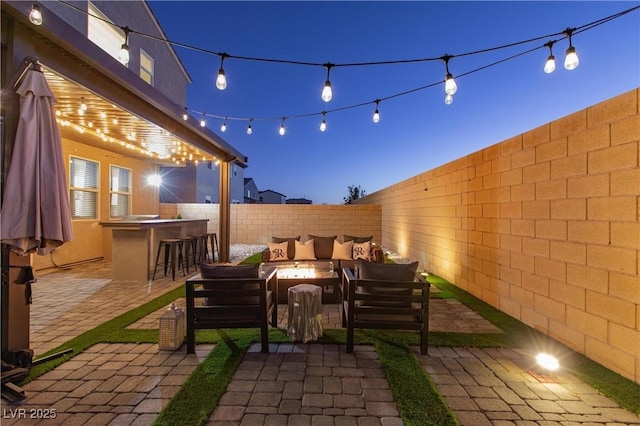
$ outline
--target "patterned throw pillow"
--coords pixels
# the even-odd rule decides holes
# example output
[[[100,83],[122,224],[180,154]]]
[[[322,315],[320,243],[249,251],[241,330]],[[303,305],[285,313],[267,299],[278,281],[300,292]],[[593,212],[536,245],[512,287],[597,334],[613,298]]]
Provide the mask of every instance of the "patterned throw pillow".
[[[288,260],[287,253],[288,243],[289,242],[285,241],[281,243],[268,243],[268,246],[270,254],[269,261],[284,261]]]
[[[316,260],[314,248],[314,240],[312,239],[304,242],[295,241],[295,253],[294,260]]]
[[[341,243],[336,239],[333,244],[333,248],[332,259],[345,260],[352,260],[353,241],[348,241],[344,243]]]
[[[371,252],[371,241],[360,243],[353,243],[353,259],[365,259],[365,260],[369,259]]]

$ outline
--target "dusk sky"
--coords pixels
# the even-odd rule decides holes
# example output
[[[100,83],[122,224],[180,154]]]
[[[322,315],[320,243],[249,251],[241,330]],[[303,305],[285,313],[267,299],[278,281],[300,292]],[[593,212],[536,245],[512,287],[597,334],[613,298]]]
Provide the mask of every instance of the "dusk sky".
[[[453,55],[448,67],[454,77],[535,48],[540,49],[456,79],[458,90],[451,105],[444,104],[445,64],[441,60],[396,64],[331,68],[333,99],[327,104],[319,97],[327,74],[322,66],[297,65],[226,58],[224,65],[228,86],[223,92],[214,87],[220,56],[174,47],[193,80],[188,92],[188,109],[208,114],[246,119],[227,121],[227,132],[221,133],[222,118],[205,117],[209,128],[250,158],[244,176],[253,178],[260,190],[271,189],[292,198],[310,198],[314,204],[342,204],[348,185],[360,185],[368,194],[640,86],[640,9],[571,37],[581,62],[576,70],[568,71],[562,67],[568,43],[560,34],[515,47],[466,56],[457,55],[523,41],[582,26],[633,7],[640,2],[547,1],[461,2],[269,2],[149,1],[169,40],[206,50],[240,56],[302,62],[338,64],[408,60]],[[379,103],[380,122],[373,124],[374,101],[428,85],[434,86]],[[549,52],[545,42],[557,40],[553,47],[557,70],[547,75],[542,70]],[[326,114],[327,131],[320,132],[321,111],[330,111],[360,104],[366,105]],[[246,134],[248,118],[252,118],[253,135]],[[284,115],[286,135],[277,134]],[[301,119],[291,116],[311,114]]]

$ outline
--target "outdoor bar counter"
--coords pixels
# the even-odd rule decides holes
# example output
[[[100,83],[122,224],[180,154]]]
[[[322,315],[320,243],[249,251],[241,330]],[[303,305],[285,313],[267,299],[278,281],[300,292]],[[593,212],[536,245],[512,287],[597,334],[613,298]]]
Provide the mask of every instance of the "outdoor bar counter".
[[[113,279],[121,281],[133,281],[146,282],[152,278],[155,259],[160,239],[173,238],[203,234],[207,232],[207,225],[208,219],[153,219],[151,220],[128,220],[104,221],[99,224],[106,230],[112,230],[112,255]]]

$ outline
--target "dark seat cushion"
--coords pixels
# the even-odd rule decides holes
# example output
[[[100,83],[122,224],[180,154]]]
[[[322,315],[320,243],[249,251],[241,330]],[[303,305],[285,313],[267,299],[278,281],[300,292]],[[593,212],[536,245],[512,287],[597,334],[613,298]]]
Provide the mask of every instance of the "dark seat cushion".
[[[356,276],[358,279],[381,280],[406,281],[414,281],[419,262],[415,262],[407,264],[383,264],[368,262],[359,259],[356,265]]]
[[[337,235],[329,236],[322,236],[308,235],[309,239],[314,239],[314,245],[315,257],[318,259],[331,259],[333,251],[333,242],[337,237]]]
[[[287,251],[287,258],[290,260],[294,258],[295,254],[295,245],[294,241],[300,241],[301,236],[291,237],[276,237],[272,236],[272,242],[275,243],[279,243],[288,242]]]
[[[254,278],[259,278],[259,264],[251,265],[223,266],[204,264],[200,264],[201,275],[203,279],[212,279],[221,280],[218,282],[204,283],[202,287],[206,290],[223,289],[235,289],[240,284],[230,281],[225,281],[225,279]],[[224,300],[219,298],[211,297],[205,299],[204,304],[209,306],[218,305],[251,304],[255,304],[259,303],[259,298],[255,296],[230,298]],[[258,282],[253,284],[245,284],[249,286],[259,286]]]
[[[414,282],[418,265],[418,261],[408,264],[384,264],[372,263],[359,260],[356,265],[359,280],[377,280],[401,282]],[[409,285],[405,288],[399,287],[363,286],[359,286],[356,291],[362,294],[374,295],[379,296],[381,300],[362,302],[362,305],[373,306],[411,307],[411,301],[403,302],[384,300],[385,296],[394,295],[410,296],[412,293],[412,289]]]

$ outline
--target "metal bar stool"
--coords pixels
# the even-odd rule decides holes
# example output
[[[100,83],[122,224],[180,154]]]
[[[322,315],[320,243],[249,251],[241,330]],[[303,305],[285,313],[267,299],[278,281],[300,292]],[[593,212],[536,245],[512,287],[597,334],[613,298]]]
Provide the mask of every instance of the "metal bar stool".
[[[199,249],[199,254],[198,258],[200,263],[204,263],[205,261],[210,264],[209,259],[208,239],[209,240],[208,234],[202,234],[197,237]]]
[[[220,261],[220,254],[218,246],[217,235],[216,233],[207,233],[206,236],[208,236],[211,244],[212,254],[212,261],[215,262],[215,257],[216,251],[218,254],[218,258]]]
[[[170,270],[172,275],[172,279],[175,280],[175,269],[178,264],[181,266],[184,274],[184,267],[182,261],[182,243],[180,239],[174,238],[170,239],[160,239],[157,253],[152,280],[155,280],[156,272],[158,266],[164,266],[164,276],[167,275],[168,270]],[[160,255],[163,248],[164,248],[164,263],[159,263]]]
[[[186,272],[189,273],[189,262],[192,261],[195,269],[197,270],[197,255],[198,241],[198,237],[192,236],[185,237],[181,237],[180,240],[184,249],[184,265],[186,265]]]

